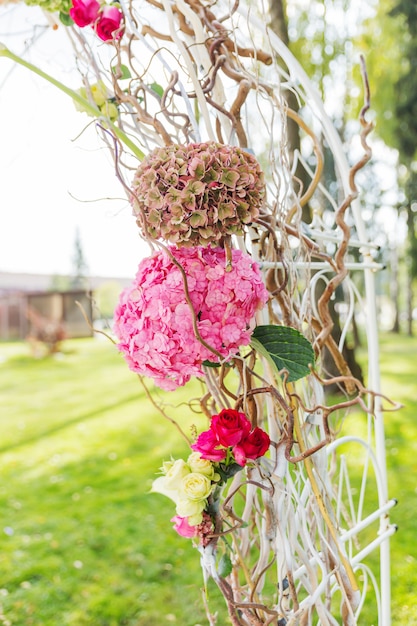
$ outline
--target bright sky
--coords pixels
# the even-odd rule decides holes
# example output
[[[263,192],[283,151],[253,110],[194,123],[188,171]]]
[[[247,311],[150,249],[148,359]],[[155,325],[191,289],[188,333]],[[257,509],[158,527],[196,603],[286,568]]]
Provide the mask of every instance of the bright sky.
[[[0,57],[0,271],[64,274],[71,272],[76,229],[80,234],[84,253],[91,275],[133,277],[140,260],[149,253],[148,247],[141,239],[122,187],[116,177],[110,155],[96,134],[90,118],[76,110],[70,98],[26,69]],[[29,7],[22,3],[2,5],[0,0],[0,41],[21,56],[26,48],[25,58],[74,89],[80,86],[80,76],[74,69],[73,54],[63,25],[56,31],[45,27],[47,20],[38,7]],[[380,185],[386,189],[395,187],[395,181],[383,174]],[[391,208],[388,222],[393,220]],[[391,164],[387,172],[394,172]]]
[[[91,275],[133,277],[140,259],[148,254],[148,247],[141,239],[121,184],[116,178],[111,158],[92,127],[78,137],[92,119],[76,111],[70,98],[26,69],[0,57],[0,271],[43,273],[71,273],[76,231],[78,227],[85,256]],[[39,37],[25,54],[25,58],[74,89],[80,86],[78,74],[71,71],[74,65],[71,49],[62,27],[55,31],[38,27],[33,31],[33,24],[46,24],[40,9],[23,5],[0,5],[0,41],[21,57],[27,43],[31,41],[35,32]]]

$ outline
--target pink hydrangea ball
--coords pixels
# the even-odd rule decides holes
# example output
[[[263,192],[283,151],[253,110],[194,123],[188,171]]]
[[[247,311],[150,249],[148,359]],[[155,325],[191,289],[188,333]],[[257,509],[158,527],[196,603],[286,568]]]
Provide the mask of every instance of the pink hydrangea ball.
[[[186,299],[182,274],[166,251],[158,251],[141,262],[133,283],[122,292],[114,317],[114,331],[118,339],[118,348],[123,354],[131,370],[154,379],[157,385],[166,390],[172,390],[185,384],[193,376],[202,376],[202,361],[209,360],[216,363],[219,359],[196,338],[193,327],[193,317]],[[248,345],[255,323],[254,314],[266,304],[268,296],[259,268],[249,255],[238,250],[232,250],[232,271],[225,271],[225,251],[220,248],[181,248],[169,247],[171,254],[181,264],[187,278],[189,294],[196,315],[198,331],[203,339],[220,353],[225,360],[237,354],[240,346]]]

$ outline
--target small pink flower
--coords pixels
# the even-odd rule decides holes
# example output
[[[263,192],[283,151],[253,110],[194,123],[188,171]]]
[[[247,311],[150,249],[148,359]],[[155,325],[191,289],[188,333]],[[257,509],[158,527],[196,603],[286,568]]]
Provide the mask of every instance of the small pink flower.
[[[124,28],[122,27],[123,13],[118,7],[110,5],[104,5],[100,11],[98,19],[95,24],[94,28],[99,38],[104,41],[109,41],[113,39],[120,39],[124,32]]]
[[[180,535],[184,537],[191,538],[197,536],[198,527],[189,525],[187,517],[181,517],[177,515],[170,520],[174,525],[174,530]]]
[[[269,436],[265,431],[258,427],[255,427],[251,432],[236,445],[232,449],[233,454],[236,461],[239,465],[244,466],[248,460],[254,460],[264,455],[268,449],[270,444],[270,440]]]
[[[217,439],[218,443],[226,447],[233,446],[237,444],[248,435],[251,429],[251,425],[245,414],[232,409],[223,409],[219,414],[212,417],[210,428],[211,431]]]
[[[69,11],[70,16],[76,24],[80,27],[84,27],[93,23],[97,19],[100,7],[99,1],[95,0],[73,0],[72,5]]]

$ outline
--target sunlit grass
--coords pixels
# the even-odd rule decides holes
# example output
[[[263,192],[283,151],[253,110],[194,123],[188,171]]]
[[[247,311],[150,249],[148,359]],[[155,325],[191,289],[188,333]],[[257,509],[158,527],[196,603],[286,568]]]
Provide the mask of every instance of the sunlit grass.
[[[402,403],[402,407],[394,411],[387,411],[383,413],[385,436],[389,498],[395,498],[399,503],[390,511],[390,521],[398,526],[398,531],[390,539],[391,561],[392,623],[410,626],[417,626],[417,608],[414,598],[417,583],[415,537],[417,513],[417,363],[417,339],[393,334],[381,335],[380,353],[381,385],[381,392],[396,403]],[[344,434],[353,434],[366,439],[366,420],[357,418],[354,412],[345,422],[343,428]],[[369,513],[378,506],[377,492],[371,471],[367,493],[366,505]],[[358,494],[362,468],[359,455],[358,469],[355,473],[355,457],[351,458],[350,471],[354,491]],[[375,538],[378,533],[378,523],[375,523],[359,535],[363,547],[367,541]],[[363,611],[364,624],[377,624],[372,604]],[[366,557],[366,563],[372,567],[377,565],[378,550]],[[390,408],[388,403],[384,402],[385,407]]]
[[[392,513],[392,519],[398,526],[398,531],[391,540],[393,617],[393,623],[417,626],[417,606],[415,600],[417,584],[417,553],[416,546],[417,510],[417,339],[392,335],[383,337],[381,343],[381,361],[382,389],[393,399],[403,403],[403,408],[395,412],[385,414],[387,460],[389,475],[390,496],[398,499],[398,504]]]
[[[160,496],[148,495],[150,485],[163,460],[186,452],[186,444],[145,399],[137,379],[108,344],[90,340],[67,343],[63,358],[34,361],[26,353],[26,347],[7,355],[0,369],[2,408],[1,420],[3,434],[1,464],[0,506],[2,513],[0,556],[0,601],[6,621],[0,623],[26,626],[147,625],[174,623],[194,626],[206,619],[201,606],[200,588],[202,584],[198,555],[189,542],[171,532],[169,520],[173,513],[171,503]],[[202,421],[182,406],[178,409],[168,407],[167,411],[187,429],[191,423]],[[180,404],[200,389],[192,385],[166,398],[173,405]]]
[[[198,554],[189,542],[170,530],[171,502],[161,496],[148,494],[150,486],[163,459],[187,455],[187,447],[177,431],[148,402],[139,383],[110,343],[91,339],[65,342],[63,357],[34,360],[24,344],[0,345],[1,444],[0,524],[0,624],[8,626],[153,626],[172,623],[184,626],[208,625],[201,600],[202,581]],[[381,362],[384,393],[406,405],[402,410],[385,415],[390,496],[399,499],[391,518],[400,527],[392,541],[393,623],[416,626],[415,590],[417,582],[415,541],[417,446],[417,384],[415,370],[417,340],[393,336],[383,336]],[[178,420],[187,434],[192,423],[202,426],[206,423],[183,404],[201,391],[196,381],[172,394],[160,394],[168,413]],[[213,585],[209,585],[210,607],[219,612],[218,626],[228,624],[222,599]],[[345,423],[346,430],[363,428],[358,423]],[[369,507],[376,505],[376,493]]]

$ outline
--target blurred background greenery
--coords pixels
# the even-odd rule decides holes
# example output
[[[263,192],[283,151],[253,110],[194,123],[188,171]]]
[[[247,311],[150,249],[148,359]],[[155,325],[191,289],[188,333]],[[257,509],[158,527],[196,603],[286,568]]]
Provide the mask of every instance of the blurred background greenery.
[[[148,491],[163,459],[187,454],[187,447],[176,429],[158,413],[144,394],[136,376],[130,372],[111,342],[91,338],[65,341],[59,354],[35,360],[26,343],[0,343],[1,447],[0,513],[0,623],[4,626],[152,626],[171,623],[186,626],[207,625],[201,596],[202,582],[198,553],[189,540],[179,537],[171,528],[172,502]],[[387,456],[391,497],[399,499],[391,518],[400,528],[392,540],[393,624],[416,625],[415,589],[417,582],[415,542],[417,446],[417,384],[415,374],[416,339],[388,334],[381,336],[383,392],[406,405],[399,411],[386,414]],[[157,390],[157,399],[188,433],[192,423],[201,428],[206,424],[184,404],[201,393],[198,381],[167,395]],[[208,585],[211,611],[218,612],[218,625],[229,623],[216,587]],[[347,430],[355,429],[354,415],[345,422]]]
[[[202,580],[197,550],[171,530],[172,503],[148,492],[163,459],[188,453],[177,431],[156,411],[116,350],[106,341],[88,338],[63,341],[62,352],[36,359],[24,342],[0,343],[0,421],[2,436],[0,446],[0,626],[151,626],[174,623],[183,626],[207,625],[201,600]],[[380,246],[374,257],[388,268],[377,276],[378,300],[382,327],[396,332],[381,334],[381,362],[384,393],[405,407],[385,416],[390,495],[399,501],[391,516],[400,528],[391,540],[393,624],[417,626],[415,595],[417,580],[415,537],[417,510],[417,393],[416,370],[417,339],[412,336],[416,313],[414,300],[417,271],[417,118],[416,114],[417,12],[415,0],[289,0],[271,2],[271,25],[288,44],[320,91],[326,108],[343,141],[350,160],[355,161],[358,153],[359,110],[364,100],[358,55],[365,56],[371,90],[371,116],[377,122],[371,137],[374,158],[357,179],[363,201],[363,216],[370,238]],[[201,393],[197,382],[193,381],[171,395],[158,392],[157,401],[165,404],[186,430],[202,420],[184,404]],[[109,281],[94,293],[103,318],[110,318],[120,285]],[[88,273],[77,230],[73,278],[82,278]],[[228,624],[222,601],[214,587],[209,585],[210,607],[219,614],[218,625]],[[48,288],[61,291],[78,286],[57,274]],[[343,424],[349,433],[359,427],[354,413]],[[365,357],[359,346],[355,354],[366,372]],[[328,183],[334,173],[326,170],[324,174]],[[92,246],[86,253],[91,260]]]

